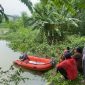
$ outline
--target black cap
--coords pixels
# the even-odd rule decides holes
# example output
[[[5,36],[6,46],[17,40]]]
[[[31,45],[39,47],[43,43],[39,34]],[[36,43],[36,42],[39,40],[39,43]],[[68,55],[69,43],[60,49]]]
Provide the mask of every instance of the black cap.
[[[64,55],[65,58],[71,58],[71,53],[70,52],[66,52]]]
[[[80,47],[78,47],[76,48],[77,52],[82,53],[82,48]]]

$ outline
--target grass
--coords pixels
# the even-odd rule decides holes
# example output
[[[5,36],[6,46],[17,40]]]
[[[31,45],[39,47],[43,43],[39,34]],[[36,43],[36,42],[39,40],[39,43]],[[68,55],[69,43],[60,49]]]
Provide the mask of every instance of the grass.
[[[33,31],[25,29],[21,29],[17,31],[16,32],[5,35],[0,36],[5,39],[6,38],[7,40],[7,37],[9,41],[11,41],[11,43],[10,43],[12,48],[18,50],[22,50],[20,51],[25,50],[26,50],[34,54],[34,55],[38,55],[38,56],[42,55],[42,56],[46,55],[56,58],[56,60],[57,62],[59,57],[62,53],[64,48],[65,49],[67,46],[71,47],[72,50],[73,48],[79,46],[83,46],[85,42],[85,36],[74,35],[70,36],[67,37],[67,40],[64,41],[59,43],[56,43],[56,45],[51,45],[51,46],[46,43],[47,42],[40,43],[36,41],[35,40],[36,36],[35,38],[36,31],[33,32]],[[83,80],[83,76],[80,74],[79,74],[77,79],[72,81],[63,80],[59,77],[61,76],[58,72],[55,76],[56,71],[55,73],[55,68],[51,70],[49,70],[49,71],[45,73],[44,77],[46,78],[48,82],[47,85],[82,85],[84,84],[80,82]],[[29,35],[33,34],[32,35],[32,36]],[[25,41],[24,43],[22,42]]]

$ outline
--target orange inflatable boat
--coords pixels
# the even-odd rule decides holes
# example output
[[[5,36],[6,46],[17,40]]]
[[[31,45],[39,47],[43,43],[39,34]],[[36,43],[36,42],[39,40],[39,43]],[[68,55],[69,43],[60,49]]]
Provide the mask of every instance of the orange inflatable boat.
[[[41,58],[33,56],[29,56],[28,59],[24,60],[25,61],[18,60],[14,61],[14,63],[20,66],[28,69],[40,71],[44,71],[49,69],[52,68],[54,61],[53,63],[52,59]]]

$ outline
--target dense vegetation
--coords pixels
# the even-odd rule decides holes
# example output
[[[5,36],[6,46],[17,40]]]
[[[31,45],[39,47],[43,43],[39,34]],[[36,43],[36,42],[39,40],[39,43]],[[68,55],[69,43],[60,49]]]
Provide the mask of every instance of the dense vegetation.
[[[16,21],[9,21],[9,23],[7,23],[7,27],[10,28],[9,31],[2,36],[5,39],[9,40],[11,43],[8,45],[12,46],[10,47],[16,51],[18,50],[19,51],[28,52],[28,54],[32,55],[36,55],[41,57],[45,57],[46,55],[50,57],[54,57],[56,59],[56,63],[58,61],[59,57],[62,53],[64,49],[68,46],[72,49],[78,46],[83,46],[85,42],[85,30],[84,32],[85,26],[85,4],[85,0],[48,0],[40,0],[40,2],[34,6],[32,4],[30,0],[20,0],[31,10],[32,16],[29,16],[25,13],[22,14],[22,17],[18,18]],[[62,85],[82,85],[81,81],[83,78],[81,77],[83,76],[79,74],[78,78],[75,80],[74,81],[70,81],[60,80],[60,74],[52,75],[55,74],[55,69],[53,69],[45,73],[45,77],[53,84],[51,85],[57,85],[55,84]]]
[[[5,71],[0,67],[0,84],[3,85],[19,85],[20,81],[26,82],[24,81],[30,79],[26,77],[23,77],[24,70],[20,68],[16,69],[12,64],[9,69]],[[4,78],[4,76],[5,76],[5,77]]]

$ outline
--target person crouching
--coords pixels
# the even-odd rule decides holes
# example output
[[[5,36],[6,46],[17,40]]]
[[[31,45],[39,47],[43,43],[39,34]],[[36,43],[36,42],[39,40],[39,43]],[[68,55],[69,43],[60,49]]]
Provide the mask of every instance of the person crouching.
[[[72,80],[76,79],[78,75],[78,72],[76,63],[75,59],[71,58],[71,53],[67,53],[63,56],[65,56],[65,60],[56,65],[57,71],[58,72],[62,73],[60,74],[63,75],[65,79]]]

